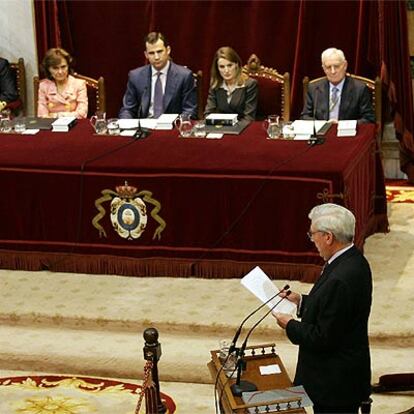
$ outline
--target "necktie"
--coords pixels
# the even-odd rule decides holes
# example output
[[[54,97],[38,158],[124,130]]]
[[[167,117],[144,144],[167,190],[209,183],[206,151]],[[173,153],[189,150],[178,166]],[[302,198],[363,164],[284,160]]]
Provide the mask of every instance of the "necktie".
[[[332,90],[331,96],[330,107],[330,111],[332,111],[336,105],[338,101],[338,88],[334,87]]]
[[[154,118],[159,118],[159,117],[163,112],[163,93],[161,79],[161,72],[157,72],[157,79],[155,84],[154,95],[154,102],[153,100],[154,108]]]
[[[339,113],[339,104],[338,106],[339,98],[339,89],[335,87],[332,88],[330,103],[329,109],[330,115],[330,119],[338,119]]]

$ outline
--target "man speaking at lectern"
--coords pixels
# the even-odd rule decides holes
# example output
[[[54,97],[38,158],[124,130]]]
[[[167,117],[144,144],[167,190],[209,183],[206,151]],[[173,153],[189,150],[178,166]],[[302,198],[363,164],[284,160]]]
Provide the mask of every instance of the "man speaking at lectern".
[[[171,49],[164,35],[158,32],[150,32],[145,39],[145,56],[149,64],[135,69],[129,72],[127,88],[123,98],[123,105],[119,113],[119,118],[157,118],[164,113],[175,113],[179,114],[186,113],[195,118],[197,112],[196,89],[192,71],[171,61],[170,56]]]
[[[368,321],[372,299],[372,279],[369,264],[363,255],[353,244],[355,228],[355,217],[347,208],[333,204],[323,204],[313,208],[309,214],[311,223],[308,235],[325,261],[324,269],[308,295],[303,295],[293,292],[286,298],[298,305],[298,316],[302,320],[296,320],[290,315],[279,313],[274,315],[280,327],[286,330],[287,336],[292,343],[299,346],[299,351],[294,384],[303,386],[313,402],[315,414],[327,413],[334,414],[340,413],[357,414],[361,404],[369,399],[371,388],[371,370],[368,334]]]
[[[336,123],[339,120],[356,120],[360,123],[366,123],[375,122],[375,116],[372,106],[370,93],[367,86],[361,81],[346,75],[347,63],[343,51],[335,48],[329,48],[324,51],[321,56],[322,64],[326,77],[318,81],[309,84],[303,110],[301,114],[301,119],[314,120],[325,120]]]

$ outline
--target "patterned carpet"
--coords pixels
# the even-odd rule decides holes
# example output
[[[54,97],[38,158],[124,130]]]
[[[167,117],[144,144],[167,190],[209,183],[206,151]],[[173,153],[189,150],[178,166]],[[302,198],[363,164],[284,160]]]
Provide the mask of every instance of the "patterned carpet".
[[[387,201],[393,203],[414,203],[414,187],[407,186],[403,187],[401,186],[397,186],[387,185],[386,188]]]
[[[414,187],[408,184],[407,180],[401,179],[386,179],[386,191],[387,201],[393,203],[414,203]]]
[[[19,377],[0,378],[0,412],[4,414],[89,414],[93,413],[110,414],[118,413],[133,414],[138,402],[141,386],[135,384],[99,378],[62,376],[23,376]],[[167,408],[167,414],[173,414],[176,410],[176,406],[170,397],[162,393],[161,397]],[[145,413],[145,405],[143,404],[139,413]]]
[[[214,402],[212,380],[206,365],[210,358],[210,350],[217,349],[219,339],[231,339],[246,313],[257,306],[257,299],[241,286],[238,280],[214,280],[166,277],[160,278],[132,278],[107,275],[91,275],[0,270],[0,378],[0,383],[17,376],[34,377],[56,375],[108,378],[121,382],[140,384],[144,364],[142,331],[152,325],[159,330],[162,355],[159,366],[162,392],[172,397],[180,414],[212,414]],[[374,301],[369,325],[372,361],[372,380],[375,384],[381,375],[399,372],[412,372],[414,356],[414,278],[414,203],[388,203],[391,232],[386,234],[375,234],[367,239],[364,250],[372,268],[374,281]],[[287,341],[283,331],[277,327],[273,319],[265,319],[252,336],[251,344],[274,342],[289,374],[293,377],[298,348]],[[372,414],[393,414],[401,412],[413,406],[414,392],[409,395],[373,395]],[[128,389],[124,392],[129,401],[127,410],[111,410],[117,414],[133,414],[137,396]],[[312,286],[295,281],[291,283],[292,289],[305,294]],[[0,414],[14,414],[13,410],[0,405]],[[95,411],[79,411],[75,414],[109,412],[97,407]],[[0,403],[11,402],[4,394],[0,394]],[[9,385],[0,388],[0,392],[8,393]],[[26,392],[18,383],[14,389]],[[22,401],[21,397],[13,397],[15,402]],[[29,410],[19,414],[33,414]]]

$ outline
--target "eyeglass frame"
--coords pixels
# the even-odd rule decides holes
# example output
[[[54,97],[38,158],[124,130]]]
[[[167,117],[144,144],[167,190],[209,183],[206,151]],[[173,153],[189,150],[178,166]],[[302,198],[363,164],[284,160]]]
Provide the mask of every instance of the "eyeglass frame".
[[[314,231],[310,231],[306,232],[307,236],[308,236],[309,240],[313,241],[313,235],[317,233],[326,233],[326,231],[318,230]]]

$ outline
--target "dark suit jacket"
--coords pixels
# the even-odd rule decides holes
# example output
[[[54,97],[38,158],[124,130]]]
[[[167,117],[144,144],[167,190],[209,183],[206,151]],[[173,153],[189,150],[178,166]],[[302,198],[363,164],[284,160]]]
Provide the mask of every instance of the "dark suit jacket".
[[[287,323],[286,331],[289,339],[295,344],[299,345],[298,361],[294,383],[303,386],[315,404],[334,407],[358,404],[369,397],[371,374],[368,335],[368,321],[372,298],[372,281],[370,268],[368,262],[356,247],[352,247],[333,261],[325,270],[308,295],[303,295],[300,313],[301,321],[292,320]]]
[[[16,88],[15,79],[13,74],[10,68],[9,63],[6,59],[0,58],[0,101],[11,102],[18,99],[18,94]]]
[[[196,118],[197,110],[197,105],[196,88],[192,73],[190,70],[182,66],[177,65],[171,61],[168,73],[167,78],[164,96],[164,113],[187,113]],[[127,89],[123,98],[123,105],[119,113],[119,118],[144,118],[148,117],[149,108],[151,100],[151,65],[145,65],[129,72]]]
[[[205,115],[212,113],[237,113],[239,121],[246,122],[254,121],[256,115],[258,96],[258,87],[257,80],[250,78],[248,78],[245,83],[244,87],[235,89],[232,95],[230,103],[227,102],[227,92],[222,88],[210,88],[207,103],[205,110]]]
[[[366,85],[360,81],[347,76],[342,91],[339,112],[339,120],[358,120],[358,123],[364,123],[375,122],[375,116],[372,105],[370,93]],[[308,119],[329,120],[329,83],[326,78],[309,85],[307,95],[303,110],[301,114],[301,119]]]

